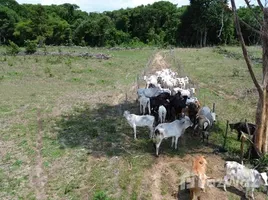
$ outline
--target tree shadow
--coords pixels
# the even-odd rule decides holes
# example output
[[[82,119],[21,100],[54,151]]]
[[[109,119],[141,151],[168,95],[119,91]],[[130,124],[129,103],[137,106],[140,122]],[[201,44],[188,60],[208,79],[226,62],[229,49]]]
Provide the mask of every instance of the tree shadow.
[[[113,106],[106,104],[97,104],[95,108],[90,108],[89,105],[85,105],[80,108],[74,108],[72,112],[61,116],[61,117],[56,123],[59,142],[62,148],[74,148],[79,146],[87,149],[90,154],[97,156],[101,155],[116,156],[114,155],[130,154],[140,152],[140,153],[149,152],[153,153],[153,145],[149,145],[150,142],[149,137],[149,129],[145,128],[137,128],[137,140],[134,142],[133,135],[133,129],[128,125],[126,120],[123,116],[123,111],[127,109],[132,113],[139,113],[136,102],[128,102],[126,103]]]

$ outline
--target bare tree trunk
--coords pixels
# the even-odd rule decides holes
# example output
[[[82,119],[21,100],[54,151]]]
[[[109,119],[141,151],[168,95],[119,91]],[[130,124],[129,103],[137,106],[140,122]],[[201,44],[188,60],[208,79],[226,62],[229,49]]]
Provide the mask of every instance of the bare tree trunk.
[[[203,47],[206,47],[207,35],[207,28],[205,28],[204,35],[203,43]]]
[[[201,30],[200,34],[201,32],[200,39],[200,47],[202,47],[203,43],[203,31]]]
[[[248,55],[242,34],[236,10],[235,0],[231,0],[232,8],[234,13],[235,19],[235,24],[237,32],[238,37],[240,41],[244,57],[250,74],[255,86],[256,86],[259,95],[259,99],[257,107],[256,116],[256,121],[257,129],[255,135],[255,139],[254,143],[258,151],[262,153],[267,153],[268,122],[268,97],[267,93],[268,89],[268,39],[267,35],[268,31],[268,8],[263,8],[264,17],[263,22],[263,28],[261,32],[262,39],[263,55],[263,78],[262,85],[260,85],[255,76],[251,62]]]
[[[263,56],[263,83],[262,81],[263,89],[263,98],[262,117],[263,115],[262,128],[263,137],[262,146],[262,152],[265,153],[267,152],[267,148],[268,130],[268,93],[267,95],[268,87],[268,40],[267,36],[268,30],[268,8],[264,7],[266,8],[263,8],[264,17],[263,20],[262,38]]]

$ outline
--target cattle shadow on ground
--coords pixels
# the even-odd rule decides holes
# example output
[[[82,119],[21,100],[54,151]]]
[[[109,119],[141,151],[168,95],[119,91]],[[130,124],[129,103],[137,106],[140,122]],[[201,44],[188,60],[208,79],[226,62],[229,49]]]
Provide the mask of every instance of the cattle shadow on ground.
[[[240,197],[240,200],[245,200],[249,199],[245,197],[245,193],[242,191],[232,186],[227,186],[226,188],[228,192],[233,193],[231,194],[235,194]],[[223,188],[222,189],[223,191]]]
[[[185,183],[180,185],[179,184],[177,195],[177,199],[180,200],[186,200],[190,199],[190,190],[191,189],[187,188],[187,183]],[[201,199],[211,199],[210,192],[213,187],[215,187],[216,185],[217,188],[225,193],[224,189],[223,188],[222,182],[217,182],[216,181],[215,186],[212,186],[212,188],[207,187],[209,188],[206,189],[206,193],[201,193]],[[227,190],[228,192],[236,195],[241,200],[247,200],[247,199],[244,192],[232,186],[227,186]],[[227,193],[226,194],[227,196]]]
[[[97,156],[102,155],[115,156],[127,154],[148,153],[155,155],[155,149],[152,141],[149,137],[149,129],[140,127],[137,128],[137,139],[135,142],[134,137],[133,130],[129,125],[123,115],[123,110],[128,110],[132,113],[139,114],[139,108],[138,103],[134,101],[130,102],[129,101],[116,105],[102,104],[98,104],[93,108],[86,104],[80,107],[76,107],[70,112],[61,116],[56,122],[57,130],[54,130],[57,134],[61,148],[69,148],[82,147],[88,150],[88,153]],[[172,149],[171,147],[171,137],[161,143],[160,150],[160,154],[172,156],[177,156],[175,155],[184,156],[191,151],[204,145],[199,138],[192,137],[192,130],[186,130],[186,131],[183,137],[179,138],[178,145],[178,150]]]

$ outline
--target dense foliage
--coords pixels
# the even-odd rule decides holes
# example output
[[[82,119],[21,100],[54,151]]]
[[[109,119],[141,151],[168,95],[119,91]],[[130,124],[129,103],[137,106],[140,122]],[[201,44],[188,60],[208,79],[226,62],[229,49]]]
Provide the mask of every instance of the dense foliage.
[[[203,46],[219,44],[230,44],[236,42],[232,12],[229,7],[227,0],[190,0],[190,6],[177,7],[177,5],[164,1],[157,2],[151,5],[141,6],[131,9],[130,8],[100,13],[89,13],[81,11],[77,5],[73,4],[52,5],[48,6],[25,4],[19,4],[14,0],[0,0],[0,44],[8,44],[10,40],[21,46],[26,46],[26,41],[35,41],[40,47],[44,44],[51,45],[87,45],[92,46],[141,45],[145,44],[159,46],[166,46],[170,45],[177,46]],[[249,25],[255,28],[259,28],[254,16],[260,16],[260,8],[253,6],[252,11],[248,8],[240,8],[238,12],[241,19]],[[242,30],[247,44],[255,44],[259,42],[259,37],[249,26],[243,25]]]

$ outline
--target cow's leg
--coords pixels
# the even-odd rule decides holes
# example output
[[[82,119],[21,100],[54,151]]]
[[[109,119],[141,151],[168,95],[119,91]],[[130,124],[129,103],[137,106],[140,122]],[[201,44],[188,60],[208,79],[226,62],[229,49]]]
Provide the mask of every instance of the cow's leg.
[[[172,137],[171,149],[172,148],[173,148],[174,141],[175,137]]]
[[[162,141],[162,138],[156,145],[156,156],[160,155],[159,154],[159,148]]]
[[[237,140],[239,141],[242,134],[242,132],[240,131],[238,131],[238,136]]]
[[[223,188],[225,192],[227,191],[226,188],[226,184],[227,184],[229,179],[227,175],[223,177],[225,178],[224,179]]]
[[[193,190],[195,189],[190,189],[190,200],[194,200],[194,191]]]
[[[178,138],[180,137],[176,136],[175,143],[175,149],[177,149]]]
[[[154,138],[153,137],[153,131],[154,133],[153,128],[153,126],[151,126],[149,127],[150,131],[150,139]]]
[[[143,105],[143,113],[145,116],[146,112],[146,105]]]
[[[206,143],[207,146],[208,144],[209,136],[209,132],[206,132],[207,145]]]
[[[142,104],[140,102],[140,114],[144,114],[142,112]]]
[[[202,140],[203,144],[205,140],[205,134],[203,130],[202,132]]]
[[[136,140],[137,139],[136,136],[136,125],[133,125],[134,135],[134,139]]]
[[[248,187],[246,187],[245,190],[245,197],[248,198]]]
[[[251,196],[253,200],[255,199],[254,196],[254,188],[251,188]]]

